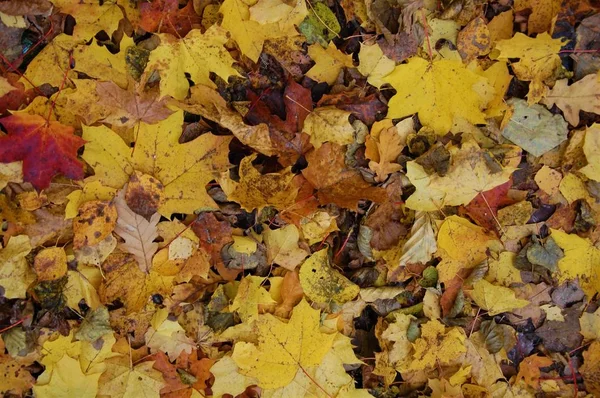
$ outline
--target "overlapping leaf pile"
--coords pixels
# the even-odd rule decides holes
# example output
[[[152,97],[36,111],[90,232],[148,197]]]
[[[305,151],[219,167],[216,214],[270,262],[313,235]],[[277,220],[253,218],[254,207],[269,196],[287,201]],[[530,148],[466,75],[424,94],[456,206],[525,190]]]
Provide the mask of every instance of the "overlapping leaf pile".
[[[600,396],[600,62],[598,5],[591,1],[557,0],[440,1],[178,0],[1,0],[0,151],[0,394],[8,396],[65,397],[399,397],[404,396],[471,397]]]

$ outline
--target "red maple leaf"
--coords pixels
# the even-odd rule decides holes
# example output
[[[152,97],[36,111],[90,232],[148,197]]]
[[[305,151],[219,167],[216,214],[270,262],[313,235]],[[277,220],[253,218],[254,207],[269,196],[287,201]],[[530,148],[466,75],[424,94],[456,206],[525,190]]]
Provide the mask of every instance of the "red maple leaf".
[[[150,2],[145,2],[140,5],[140,13],[141,17],[140,26],[148,32],[169,33],[178,36],[183,37],[196,26],[201,26],[201,17],[195,13],[192,0],[188,2],[185,7],[179,8],[179,0],[153,0]]]
[[[74,135],[74,128],[55,121],[48,122],[40,115],[16,114],[0,119],[0,123],[6,128],[8,135],[0,138],[0,162],[5,163],[23,160],[23,168],[24,180],[31,183],[38,191],[47,188],[55,175],[60,174],[72,179],[80,179],[84,177],[83,163],[77,159],[77,151],[86,142],[81,138]]]

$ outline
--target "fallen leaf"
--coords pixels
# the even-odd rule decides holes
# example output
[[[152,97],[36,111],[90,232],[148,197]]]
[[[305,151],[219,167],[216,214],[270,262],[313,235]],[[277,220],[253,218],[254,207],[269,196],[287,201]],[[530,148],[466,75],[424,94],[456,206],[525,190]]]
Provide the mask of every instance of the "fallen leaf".
[[[430,127],[438,134],[443,135],[450,131],[455,117],[459,117],[473,124],[486,124],[485,117],[483,110],[492,98],[494,91],[485,78],[481,77],[467,69],[461,62],[452,60],[441,60],[430,63],[421,58],[411,57],[407,63],[396,66],[393,72],[385,77],[384,81],[390,84],[396,89],[396,93],[390,100],[387,118],[400,118],[417,113],[422,124]]]
[[[325,82],[331,85],[335,82],[338,76],[343,68],[350,68],[354,66],[350,55],[345,54],[338,50],[334,43],[330,42],[328,46],[324,49],[320,44],[314,44],[308,47],[308,54],[316,63],[306,74],[306,76],[318,82]]]
[[[99,105],[104,107],[110,112],[101,121],[111,124],[114,127],[131,127],[140,122],[151,124],[159,122],[174,112],[167,107],[167,98],[165,97],[158,99],[155,93],[136,90],[132,83],[128,86],[128,90],[124,90],[113,82],[98,82],[96,86],[96,92],[99,98]]]
[[[67,272],[67,256],[63,248],[54,247],[44,249],[37,254],[34,260],[34,270],[37,276],[37,281],[50,281],[62,278]]]
[[[530,303],[526,300],[517,299],[513,291],[508,288],[494,285],[484,280],[479,280],[473,284],[473,289],[471,295],[476,304],[485,310],[487,310],[490,315],[495,315],[504,312],[509,312],[515,309],[522,308]]]
[[[146,80],[154,70],[160,74],[160,90],[162,97],[167,95],[182,101],[188,94],[189,84],[185,74],[187,73],[195,84],[205,85],[209,87],[216,87],[209,77],[210,72],[213,72],[226,81],[230,76],[239,76],[238,72],[232,67],[234,60],[223,46],[228,41],[226,32],[217,26],[213,26],[204,33],[197,29],[191,30],[183,39],[179,39],[174,36],[166,34],[159,34],[161,44],[151,52],[145,70]]]
[[[583,151],[586,157],[588,164],[580,169],[579,171],[589,178],[596,181],[600,181],[600,153],[598,150],[600,143],[600,124],[596,123],[587,128],[583,147]]]
[[[361,48],[358,56],[359,58],[359,64],[357,68],[360,73],[365,76],[370,84],[378,88],[385,84],[385,80],[383,78],[392,72],[395,67],[395,62],[387,57],[386,57],[378,44],[366,45],[361,42]]]
[[[150,398],[159,398],[161,388],[165,385],[161,373],[153,368],[154,361],[147,361],[139,363],[132,367],[127,357],[122,356],[106,360],[107,369],[102,375],[99,381],[100,387],[98,390],[98,395],[120,396],[126,398],[131,398],[143,396]]]
[[[151,322],[151,326],[145,334],[146,345],[150,348],[152,352],[162,351],[168,354],[170,360],[173,361],[183,352],[190,353],[196,346],[193,340],[186,336],[185,331],[178,322],[168,319],[169,311],[166,309],[159,309],[154,315]]]
[[[84,145],[85,141],[74,135],[74,129],[57,122],[48,122],[40,116],[34,115],[16,114],[0,119],[0,123],[8,130],[8,136],[0,137],[0,162],[7,163],[23,160],[23,177],[25,181],[30,182],[38,190],[48,188],[53,177],[60,174],[72,179],[82,179],[84,175],[83,164],[77,158],[77,150]]]
[[[266,224],[263,234],[264,241],[267,248],[267,259],[270,264],[274,263],[287,269],[293,271],[309,254],[306,250],[298,246],[299,237],[300,237],[298,228],[294,225],[288,225],[272,231]]]
[[[600,276],[595,270],[596,264],[600,263],[600,250],[593,246],[590,241],[584,238],[557,230],[551,230],[553,239],[564,252],[564,256],[558,261],[558,267],[560,271],[559,280],[561,283],[567,280],[571,280],[579,278],[580,284],[588,299],[600,291]]]
[[[512,67],[516,76],[521,80],[527,81],[531,82],[527,96],[529,105],[539,102],[544,97],[547,89],[543,82],[552,77],[556,68],[560,65],[560,59],[558,53],[563,44],[562,39],[554,39],[547,33],[542,33],[533,38],[527,36],[518,32],[510,39],[506,40],[502,40],[496,43],[496,50],[501,51],[498,59],[507,61],[511,58],[520,58],[519,62],[513,63]]]
[[[259,210],[266,206],[272,206],[278,209],[284,209],[293,204],[297,195],[298,189],[292,182],[294,175],[289,167],[277,173],[273,173],[261,174],[252,163],[256,158],[257,155],[252,155],[243,159],[240,164],[239,171],[240,181],[236,182],[230,179],[226,175],[220,179],[221,185],[229,200],[237,202],[247,211],[251,211],[258,208]]]
[[[448,150],[451,156],[451,161],[448,172],[442,177],[436,173],[429,175],[422,166],[415,161],[407,162],[407,176],[417,189],[406,201],[406,206],[414,210],[435,211],[446,205],[454,206],[468,203],[481,193],[488,191],[508,181],[514,169],[510,167],[502,167],[491,157],[487,151],[482,149],[473,141],[469,140],[463,144],[461,148],[451,146]],[[460,181],[460,185],[455,184]]]
[[[439,228],[437,240],[438,255],[443,259],[437,267],[439,274],[440,282],[446,282],[450,280],[463,268],[473,268],[486,259],[488,247],[493,244],[496,238],[491,234],[482,228],[471,223],[466,219],[456,216],[449,216]]]
[[[81,370],[79,361],[76,360],[65,354],[55,365],[48,384],[43,385],[37,384],[33,386],[33,390],[36,397],[46,398],[75,396],[83,398],[94,398],[98,392],[98,382],[100,377],[100,373],[88,375],[84,374]]]
[[[192,1],[188,2],[184,7],[180,8],[178,0],[153,0],[139,4],[140,12],[140,26],[146,31],[151,32],[168,33],[180,37],[184,37],[192,28],[201,26],[201,17],[195,13]]]
[[[310,141],[313,146],[318,149],[325,142],[331,142],[340,145],[351,144],[354,140],[354,130],[348,119],[350,112],[331,107],[321,107],[314,110],[306,117],[302,131],[310,136]]]
[[[306,296],[316,303],[327,304],[332,302],[342,304],[353,299],[359,294],[360,288],[345,277],[331,266],[329,259],[328,249],[326,248],[312,254],[302,265],[299,272],[300,283]]]
[[[380,188],[372,186],[365,181],[357,170],[348,169],[344,162],[344,153],[338,145],[330,143],[325,143],[318,149],[312,152],[307,155],[308,167],[301,172],[304,176],[317,190],[316,196],[321,204],[334,203],[339,206],[351,209],[356,209],[358,200],[365,199],[381,202],[385,201],[385,191]]]
[[[535,104],[529,105],[523,100],[514,98],[507,101],[513,110],[510,118],[502,131],[502,135],[536,157],[541,156],[552,149],[556,147],[567,139],[567,124],[560,115],[553,115],[545,107]]]
[[[26,297],[26,291],[29,286],[35,279],[35,275],[30,269],[25,258],[32,249],[29,238],[26,235],[12,236],[8,243],[4,248],[0,250],[0,264],[3,264],[0,268],[0,285],[3,291],[3,296],[9,299]]]

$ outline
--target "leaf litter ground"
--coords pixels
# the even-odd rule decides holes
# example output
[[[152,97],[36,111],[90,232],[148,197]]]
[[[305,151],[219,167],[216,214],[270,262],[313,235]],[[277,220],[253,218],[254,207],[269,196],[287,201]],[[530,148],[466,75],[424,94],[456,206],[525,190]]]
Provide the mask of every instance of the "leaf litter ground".
[[[244,1],[128,0],[7,0],[0,2],[0,394],[8,396],[65,397],[443,397],[578,397],[600,395],[600,123],[600,50],[597,45],[600,10],[595,2],[546,0],[453,1],[271,0]]]

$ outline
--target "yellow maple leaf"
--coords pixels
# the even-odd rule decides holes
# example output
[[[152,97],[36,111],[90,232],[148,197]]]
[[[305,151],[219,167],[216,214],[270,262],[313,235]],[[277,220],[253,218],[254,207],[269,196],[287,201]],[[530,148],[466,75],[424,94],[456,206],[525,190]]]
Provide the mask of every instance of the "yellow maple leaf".
[[[407,176],[416,188],[416,192],[407,199],[406,206],[411,209],[426,211],[435,211],[447,205],[451,206],[466,205],[480,193],[494,188],[508,181],[515,168],[500,166],[486,150],[480,148],[475,141],[470,140],[463,143],[461,147],[453,146],[448,147],[451,157],[449,171],[442,177],[436,173],[429,175],[421,165],[414,161],[407,162]],[[492,170],[491,167],[500,168],[500,171]]]
[[[516,253],[506,251],[500,253],[498,259],[491,259],[488,263],[489,269],[486,278],[490,283],[495,281],[507,287],[514,283],[523,283],[519,270],[514,266],[516,257]]]
[[[169,95],[176,99],[181,100],[187,96],[189,85],[186,75],[196,84],[200,84],[212,87],[216,87],[209,77],[210,72],[213,72],[226,81],[231,76],[239,76],[238,72],[232,67],[234,60],[224,46],[228,39],[226,30],[213,25],[204,34],[198,29],[191,30],[184,38],[180,39],[168,34],[159,34],[161,44],[151,52],[145,72],[146,80],[154,71],[158,71],[161,78],[160,85],[161,96]]]
[[[391,84],[397,92],[390,101],[387,118],[400,118],[417,113],[422,124],[432,128],[436,133],[443,135],[450,131],[455,117],[459,117],[473,124],[486,124],[485,115],[483,111],[488,103],[494,96],[494,89],[484,77],[480,76],[466,68],[462,62],[453,60],[442,60],[430,62],[418,57],[411,57],[407,63],[396,66],[393,72],[382,79]]]
[[[463,268],[472,268],[487,258],[487,250],[489,245],[496,239],[494,235],[488,232],[484,229],[471,223],[467,220],[458,216],[454,215],[445,219],[439,230],[437,240],[438,254],[442,259],[440,263],[437,267],[439,274],[439,278],[441,282],[446,282],[450,280]]]
[[[600,182],[600,124],[594,123],[593,125],[587,128],[583,147],[583,151],[586,157],[588,164],[579,170],[582,173],[587,177],[593,180]]]
[[[495,48],[500,52],[498,59],[507,61],[512,58],[520,58],[519,62],[511,64],[513,70],[518,79],[531,82],[527,96],[529,105],[539,102],[545,94],[546,88],[544,81],[550,79],[561,62],[558,53],[563,44],[562,39],[554,39],[547,33],[543,33],[534,38],[529,37],[523,34],[518,32],[510,40],[502,40],[497,43]]]
[[[325,211],[321,211],[319,210],[306,217],[303,217],[300,222],[300,226],[303,238],[311,245],[321,241],[332,232],[339,230],[336,220],[336,217],[331,215]]]
[[[157,370],[153,369],[154,361],[147,361],[131,366],[129,359],[125,356],[120,356],[106,361],[107,369],[102,375],[99,380],[99,387],[98,392],[99,396],[106,396],[128,398],[137,398],[141,397],[150,398],[160,398],[160,391],[165,385],[162,374]]]
[[[299,272],[300,282],[306,296],[313,301],[324,304],[335,303],[344,303],[351,300],[357,296],[360,291],[359,286],[353,283],[330,265],[328,249],[326,248],[312,254],[302,265]]]
[[[152,353],[159,352],[164,352],[168,354],[170,360],[175,361],[183,351],[189,355],[196,346],[195,342],[186,335],[185,331],[178,322],[168,319],[169,310],[165,308],[157,310],[153,316],[151,322],[151,327],[146,331],[145,338],[146,345],[150,348]]]
[[[297,35],[294,26],[300,24],[308,13],[305,2],[301,0],[294,1],[289,4],[273,0],[261,1],[225,0],[218,11],[224,16],[221,25],[237,43],[242,53],[256,63],[261,53],[264,41],[270,38],[274,38]],[[272,9],[274,7],[280,11],[274,13]]]
[[[235,343],[232,358],[241,374],[257,380],[256,384],[268,393],[277,396],[313,396],[309,393],[319,396],[324,392],[329,396],[337,396],[340,391],[345,388],[352,390],[352,379],[343,371],[345,363],[360,363],[353,353],[348,338],[338,338],[339,333],[325,333],[319,330],[319,311],[313,309],[303,300],[295,307],[288,323],[284,323],[269,314],[259,316],[255,323],[257,338],[257,344],[242,342]]]
[[[361,42],[361,48],[358,55],[359,59],[358,71],[364,76],[367,77],[367,81],[372,85],[378,88],[386,82],[382,79],[395,69],[395,62],[387,57],[383,52],[378,44],[366,45]]]
[[[106,32],[109,36],[117,29],[120,21],[124,16],[122,11],[115,1],[106,2],[99,4],[93,0],[87,0],[74,2],[70,0],[54,0],[53,5],[62,13],[71,15],[77,22],[73,31],[73,37],[79,39],[88,40],[94,37],[98,32],[102,31]]]
[[[250,211],[258,208],[259,210],[266,206],[272,206],[280,210],[286,208],[294,203],[298,192],[298,187],[292,181],[294,177],[290,166],[277,173],[272,173],[262,174],[253,166],[252,161],[258,156],[254,154],[241,160],[239,171],[240,181],[236,182],[230,179],[227,172],[220,180],[221,185],[229,200],[239,203],[245,210]]]
[[[137,311],[144,307],[148,301],[150,296],[154,294],[168,295],[172,289],[172,282],[175,276],[169,275],[164,275],[153,269],[147,274],[140,269],[136,261],[133,259],[119,266],[115,266],[111,267],[109,272],[105,272],[103,281],[98,291],[100,297],[102,302],[112,302],[118,299],[122,301],[128,313]],[[111,257],[105,261],[105,265],[111,263]]]
[[[315,61],[315,65],[306,73],[306,76],[318,82],[325,82],[331,85],[335,82],[342,68],[346,67],[350,68],[353,67],[352,56],[342,53],[331,41],[326,50],[319,44],[313,44],[308,47],[308,55]]]
[[[140,123],[140,130],[134,151],[126,145],[120,136],[105,126],[95,127],[84,126],[83,138],[87,141],[83,158],[97,173],[87,181],[100,181],[102,185],[119,189],[126,183],[135,169],[158,179],[164,187],[164,200],[158,212],[168,218],[173,212],[190,213],[200,208],[216,208],[216,203],[206,194],[205,185],[228,167],[228,146],[231,138],[205,134],[190,142],[180,144],[179,139],[183,122],[183,111],[177,111],[162,121],[151,125]]]
[[[85,398],[95,398],[98,390],[98,381],[100,377],[100,373],[86,375],[81,370],[79,361],[65,354],[54,366],[48,384],[40,385],[39,383],[33,386],[33,391],[36,397],[45,398],[68,398],[72,397]]]
[[[289,270],[293,271],[306,257],[309,253],[304,249],[299,247],[298,243],[300,235],[298,228],[294,225],[288,225],[272,231],[267,225],[263,225],[264,230],[263,235],[264,241],[267,248],[267,259],[270,264],[275,263]]]
[[[437,320],[431,320],[421,326],[421,337],[416,340],[413,344],[413,351],[408,358],[397,364],[397,369],[402,372],[411,370],[416,371],[428,369],[438,366],[451,364],[458,360],[466,351],[464,342],[466,338],[464,331],[460,328],[454,327],[447,328]]]
[[[260,310],[269,307],[273,307],[277,303],[262,285],[264,283],[265,279],[261,277],[251,276],[245,276],[240,283],[236,296],[230,308],[231,311],[237,311],[243,323],[244,322],[250,321],[258,316]]]
[[[590,300],[596,293],[600,292],[600,274],[597,267],[600,263],[600,250],[593,245],[588,239],[582,238],[574,234],[568,234],[562,231],[551,229],[551,236],[557,244],[564,252],[564,256],[559,260],[558,265],[560,271],[559,278],[559,283],[578,278],[580,286]]]
[[[309,113],[304,122],[303,128],[303,132],[309,135],[311,143],[315,148],[319,148],[324,142],[333,142],[340,145],[345,145],[354,142],[354,129],[348,119],[351,113],[334,107],[322,107],[316,109]]]
[[[211,387],[214,396],[219,397],[225,394],[230,394],[234,396],[237,396],[242,393],[248,386],[257,384],[257,380],[251,377],[241,374],[237,365],[231,357],[225,356],[214,364],[210,369],[210,372],[214,375],[215,379],[214,383]]]
[[[471,296],[478,306],[485,310],[487,310],[490,315],[495,315],[504,312],[506,312],[521,308],[529,304],[529,301],[516,298],[514,291],[508,288],[494,285],[485,280],[479,280],[473,284],[473,289]]]
[[[9,299],[26,297],[26,291],[29,286],[35,279],[35,275],[30,269],[25,257],[32,249],[29,237],[25,235],[18,235],[10,238],[7,245],[2,249],[0,249],[0,285],[3,289],[3,296]]]

